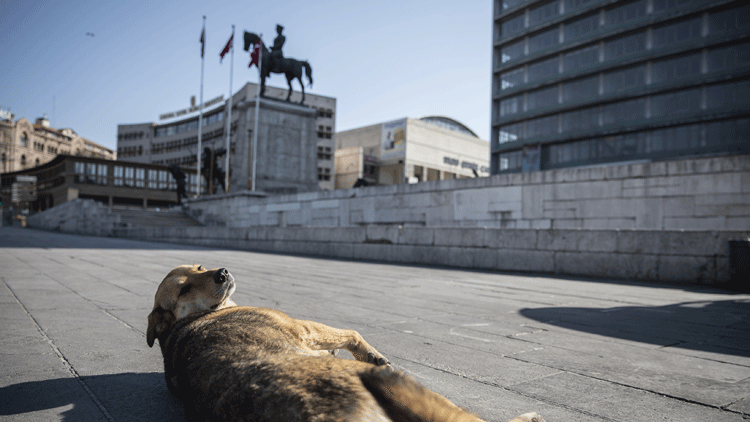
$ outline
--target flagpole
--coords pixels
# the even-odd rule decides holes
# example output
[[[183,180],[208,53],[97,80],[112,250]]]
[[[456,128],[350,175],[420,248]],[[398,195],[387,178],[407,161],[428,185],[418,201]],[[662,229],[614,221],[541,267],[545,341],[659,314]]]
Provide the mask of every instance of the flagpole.
[[[203,104],[203,90],[204,68],[205,33],[205,27],[206,17],[204,14],[203,19],[202,43],[201,58],[201,70],[200,93],[199,118],[197,153],[197,184],[196,197],[200,197],[201,189],[201,165],[202,143],[202,126]]]
[[[233,76],[234,40],[233,40],[235,29],[235,25],[232,25],[231,46],[230,72],[229,93],[228,107],[226,131],[226,151],[225,180],[225,192],[229,192],[230,147],[231,120],[232,108],[232,94],[233,96],[232,87]]]
[[[259,78],[258,89],[256,97],[255,116],[252,151],[252,178],[251,191],[256,191],[256,179],[257,147],[258,125],[260,101],[262,77],[262,34],[261,32],[259,43],[260,43],[259,50],[259,60],[258,64],[259,74]]]

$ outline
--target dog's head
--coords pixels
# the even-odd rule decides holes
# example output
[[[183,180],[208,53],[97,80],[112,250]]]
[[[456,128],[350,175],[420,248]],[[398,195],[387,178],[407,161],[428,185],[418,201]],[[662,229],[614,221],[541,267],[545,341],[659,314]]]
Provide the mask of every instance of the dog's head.
[[[235,288],[234,277],[224,268],[208,270],[199,265],[183,265],[174,269],[164,278],[156,292],[153,311],[148,315],[147,342],[151,348],[156,338],[158,338],[175,324],[180,319],[197,312],[220,309],[237,305],[229,299]]]

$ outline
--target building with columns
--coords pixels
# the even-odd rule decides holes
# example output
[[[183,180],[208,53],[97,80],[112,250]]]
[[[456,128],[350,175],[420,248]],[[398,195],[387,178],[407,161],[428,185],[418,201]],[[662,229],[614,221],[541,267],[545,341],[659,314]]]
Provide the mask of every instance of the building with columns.
[[[25,118],[14,120],[12,114],[3,112],[0,121],[0,173],[14,172],[32,168],[46,163],[54,159],[59,154],[97,158],[113,160],[117,158],[115,152],[103,146],[82,137],[69,128],[59,129],[50,127],[50,121],[45,117],[38,118],[33,124]]]

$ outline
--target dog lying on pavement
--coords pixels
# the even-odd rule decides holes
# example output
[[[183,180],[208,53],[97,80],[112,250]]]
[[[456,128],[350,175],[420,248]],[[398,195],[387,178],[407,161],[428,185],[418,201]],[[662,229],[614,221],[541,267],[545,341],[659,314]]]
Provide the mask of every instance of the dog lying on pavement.
[[[370,345],[355,331],[332,328],[320,323],[294,319],[277,310],[237,306],[230,298],[235,289],[234,277],[224,268],[208,270],[198,265],[183,265],[172,270],[158,287],[153,310],[148,316],[147,343],[151,347],[158,338],[163,358],[168,389],[183,402],[189,419],[212,421],[345,421],[357,422],[418,421],[481,421],[441,396],[424,388],[400,372],[393,370],[386,358]],[[334,358],[331,354],[338,349],[347,349],[357,361]],[[544,422],[537,414],[525,414],[510,422]]]

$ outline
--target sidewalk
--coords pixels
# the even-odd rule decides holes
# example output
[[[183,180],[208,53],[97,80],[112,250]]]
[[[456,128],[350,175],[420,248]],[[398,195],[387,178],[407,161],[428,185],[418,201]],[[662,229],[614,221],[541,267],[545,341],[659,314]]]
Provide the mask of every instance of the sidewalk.
[[[167,272],[177,265],[196,262],[209,268],[226,267],[239,282],[233,299],[240,305],[273,307],[297,318],[316,320],[335,327],[356,329],[394,364],[430,388],[489,421],[505,422],[520,414],[535,410],[549,422],[576,421],[742,421],[750,418],[750,296],[718,290],[478,272],[320,259],[60,234],[13,227],[0,227],[0,421],[160,421],[183,420],[181,405],[166,391],[159,348],[148,348],[144,334],[156,287]]]

